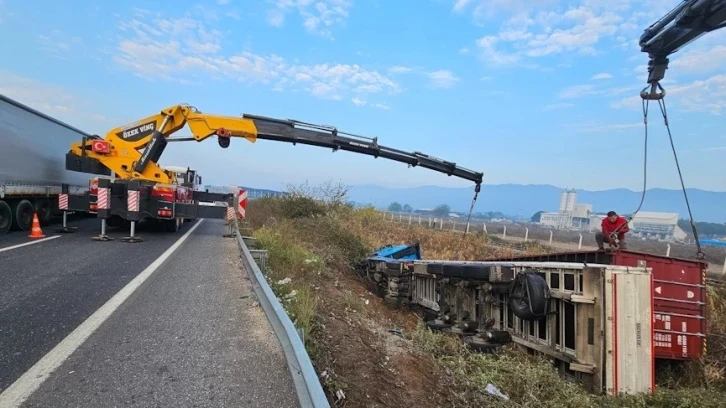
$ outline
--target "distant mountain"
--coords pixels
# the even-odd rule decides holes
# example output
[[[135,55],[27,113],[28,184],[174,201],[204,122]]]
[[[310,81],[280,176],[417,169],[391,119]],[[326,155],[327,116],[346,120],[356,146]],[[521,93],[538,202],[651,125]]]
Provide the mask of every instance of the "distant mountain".
[[[401,205],[408,204],[416,209],[432,208],[440,204],[448,204],[452,211],[468,211],[474,193],[473,188],[449,188],[434,186],[395,189],[372,185],[351,186],[349,194],[351,200],[361,204],[369,204],[381,208],[387,208],[390,203],[397,200]],[[474,209],[475,212],[499,211],[508,214],[520,215],[528,218],[538,211],[557,211],[562,188],[550,185],[528,185],[512,184],[490,185],[484,184]],[[599,191],[577,190],[577,203],[592,204],[594,212],[605,212],[612,210],[622,213],[631,213],[637,209],[642,192],[637,192],[626,189],[612,189]],[[726,219],[726,192],[714,192],[696,189],[688,189],[689,201],[696,221],[724,223]],[[689,218],[682,190],[651,189],[647,191],[645,201],[641,211],[676,212],[683,218]]]

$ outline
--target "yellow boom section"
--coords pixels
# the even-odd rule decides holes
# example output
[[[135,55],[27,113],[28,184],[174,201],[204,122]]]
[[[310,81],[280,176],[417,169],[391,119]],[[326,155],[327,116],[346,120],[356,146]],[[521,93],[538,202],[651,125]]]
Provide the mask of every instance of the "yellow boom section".
[[[229,137],[242,137],[254,143],[257,139],[257,130],[254,122],[250,119],[238,117],[204,114],[187,105],[176,105],[162,110],[160,113],[109,131],[103,140],[108,143],[108,151],[101,151],[93,146],[99,139],[92,139],[73,144],[70,149],[73,154],[97,160],[104,166],[116,173],[116,177],[124,179],[137,179],[169,184],[173,183],[174,175],[160,168],[157,162],[167,143],[167,137],[188,125],[194,140],[200,142],[212,136],[217,136],[221,147],[229,146]]]

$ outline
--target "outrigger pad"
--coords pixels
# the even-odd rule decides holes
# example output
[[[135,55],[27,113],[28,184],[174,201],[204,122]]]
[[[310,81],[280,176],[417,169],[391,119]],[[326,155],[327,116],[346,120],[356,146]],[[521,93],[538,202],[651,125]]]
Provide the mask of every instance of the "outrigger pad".
[[[123,242],[132,243],[136,243],[144,241],[142,240],[144,239],[138,236],[130,237],[131,236],[127,237],[121,238],[121,241]]]
[[[63,227],[55,230],[55,232],[60,233],[73,233],[77,232],[78,227]]]

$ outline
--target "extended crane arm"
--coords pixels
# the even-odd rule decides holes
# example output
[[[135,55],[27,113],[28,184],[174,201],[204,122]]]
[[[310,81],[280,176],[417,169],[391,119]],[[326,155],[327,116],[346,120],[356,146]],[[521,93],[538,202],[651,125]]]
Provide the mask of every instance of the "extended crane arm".
[[[655,84],[663,79],[669,62],[668,57],[686,45],[707,33],[722,28],[726,26],[726,0],[684,0],[677,6],[663,17],[647,28],[641,36],[639,42],[642,52],[648,53],[650,58],[648,68],[649,74],[648,83]]]
[[[99,137],[87,139],[73,145],[67,159],[66,169],[85,172],[105,174],[106,168],[113,171],[121,178],[134,178],[165,183],[171,182],[171,176],[157,165],[159,159],[169,141],[202,141],[210,137],[216,136],[221,147],[229,147],[231,137],[242,137],[254,143],[258,139],[309,145],[370,155],[376,158],[381,157],[415,166],[419,166],[449,175],[473,181],[479,191],[482,182],[483,174],[459,166],[455,163],[443,160],[420,152],[408,152],[379,145],[376,138],[368,138],[341,132],[334,127],[317,125],[293,120],[285,120],[245,114],[241,117],[234,117],[206,114],[186,105],[177,105],[129,125],[111,130],[103,140]],[[193,137],[170,139],[170,135],[184,127],[188,125]]]

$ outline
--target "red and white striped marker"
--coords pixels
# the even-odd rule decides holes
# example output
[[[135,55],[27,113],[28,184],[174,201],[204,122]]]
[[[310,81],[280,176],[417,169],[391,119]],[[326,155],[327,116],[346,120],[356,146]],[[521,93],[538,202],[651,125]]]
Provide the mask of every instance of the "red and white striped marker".
[[[98,188],[97,197],[97,209],[105,210],[109,209],[110,205],[109,200],[109,188]]]
[[[244,219],[246,215],[246,211],[247,199],[248,195],[246,190],[244,189],[239,189],[238,195],[238,199],[237,214],[240,219]]]
[[[139,210],[139,191],[130,190],[129,192],[128,190],[127,205],[128,211],[133,212],[138,212]]]
[[[234,217],[235,212],[233,207],[229,207],[228,205],[226,212],[226,219],[227,221],[231,221]]]
[[[67,210],[69,205],[69,199],[68,194],[62,193],[60,194],[59,195],[59,209],[62,210]]]

